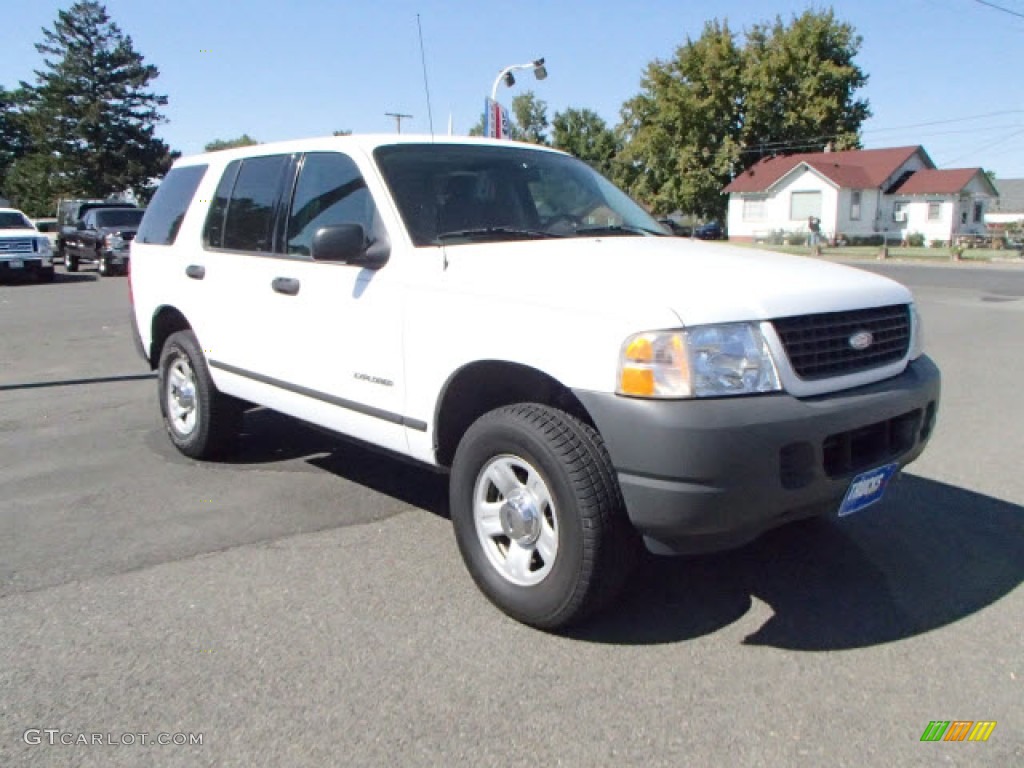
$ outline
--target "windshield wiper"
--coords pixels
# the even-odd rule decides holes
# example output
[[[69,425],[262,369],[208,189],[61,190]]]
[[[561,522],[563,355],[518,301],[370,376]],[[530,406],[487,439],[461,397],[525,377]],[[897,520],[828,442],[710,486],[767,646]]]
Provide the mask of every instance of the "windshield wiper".
[[[604,226],[595,226],[579,228],[574,231],[576,236],[584,235],[605,234],[617,235],[628,234],[637,234],[647,236],[668,236],[664,233],[632,225],[608,225]]]
[[[437,235],[436,240],[440,241],[463,238],[469,239],[480,238],[501,238],[505,237],[522,238],[560,238],[565,236],[541,230],[507,227],[486,227],[484,228],[474,228],[445,232]]]

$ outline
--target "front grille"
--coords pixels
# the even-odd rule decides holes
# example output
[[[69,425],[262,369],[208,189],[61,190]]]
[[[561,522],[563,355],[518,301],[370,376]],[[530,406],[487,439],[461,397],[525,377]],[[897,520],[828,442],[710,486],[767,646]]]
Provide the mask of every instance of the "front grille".
[[[30,253],[34,252],[34,243],[32,239],[28,238],[17,239],[13,238],[7,239],[0,239],[0,254],[21,253]]]
[[[801,379],[810,380],[854,373],[882,366],[902,359],[907,353],[910,340],[910,311],[906,304],[869,309],[790,317],[772,320],[794,371]],[[854,349],[850,339],[861,332],[870,332],[873,342],[864,349]]]

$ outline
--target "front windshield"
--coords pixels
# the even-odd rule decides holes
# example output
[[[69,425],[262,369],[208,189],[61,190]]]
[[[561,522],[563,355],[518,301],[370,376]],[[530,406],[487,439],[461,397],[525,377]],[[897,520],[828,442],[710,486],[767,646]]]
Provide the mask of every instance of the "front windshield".
[[[22,214],[16,211],[4,211],[0,213],[0,229],[35,229],[30,221]]]
[[[145,211],[132,209],[130,210],[115,210],[97,211],[96,216],[97,227],[138,227]]]
[[[514,146],[431,144],[404,144],[379,147],[374,154],[415,246],[449,243],[623,234],[630,235],[665,235],[665,230],[635,202],[583,162],[566,155]]]

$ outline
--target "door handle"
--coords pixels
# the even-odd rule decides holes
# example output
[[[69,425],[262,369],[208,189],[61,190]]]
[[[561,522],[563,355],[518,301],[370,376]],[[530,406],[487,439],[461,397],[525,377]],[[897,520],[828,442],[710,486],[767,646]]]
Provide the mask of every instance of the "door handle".
[[[297,295],[300,287],[300,282],[298,279],[283,277],[277,277],[272,282],[272,289],[276,292],[287,295]]]
[[[188,265],[185,271],[187,276],[192,279],[201,280],[205,278],[205,267],[201,265]]]

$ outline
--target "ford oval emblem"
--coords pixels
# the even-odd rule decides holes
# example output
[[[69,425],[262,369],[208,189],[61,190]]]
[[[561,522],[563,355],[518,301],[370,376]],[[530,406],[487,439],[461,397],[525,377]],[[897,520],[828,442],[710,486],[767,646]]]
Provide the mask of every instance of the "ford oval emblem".
[[[862,351],[871,346],[874,340],[873,335],[870,331],[859,331],[851,336],[848,340],[849,346],[855,350]]]

